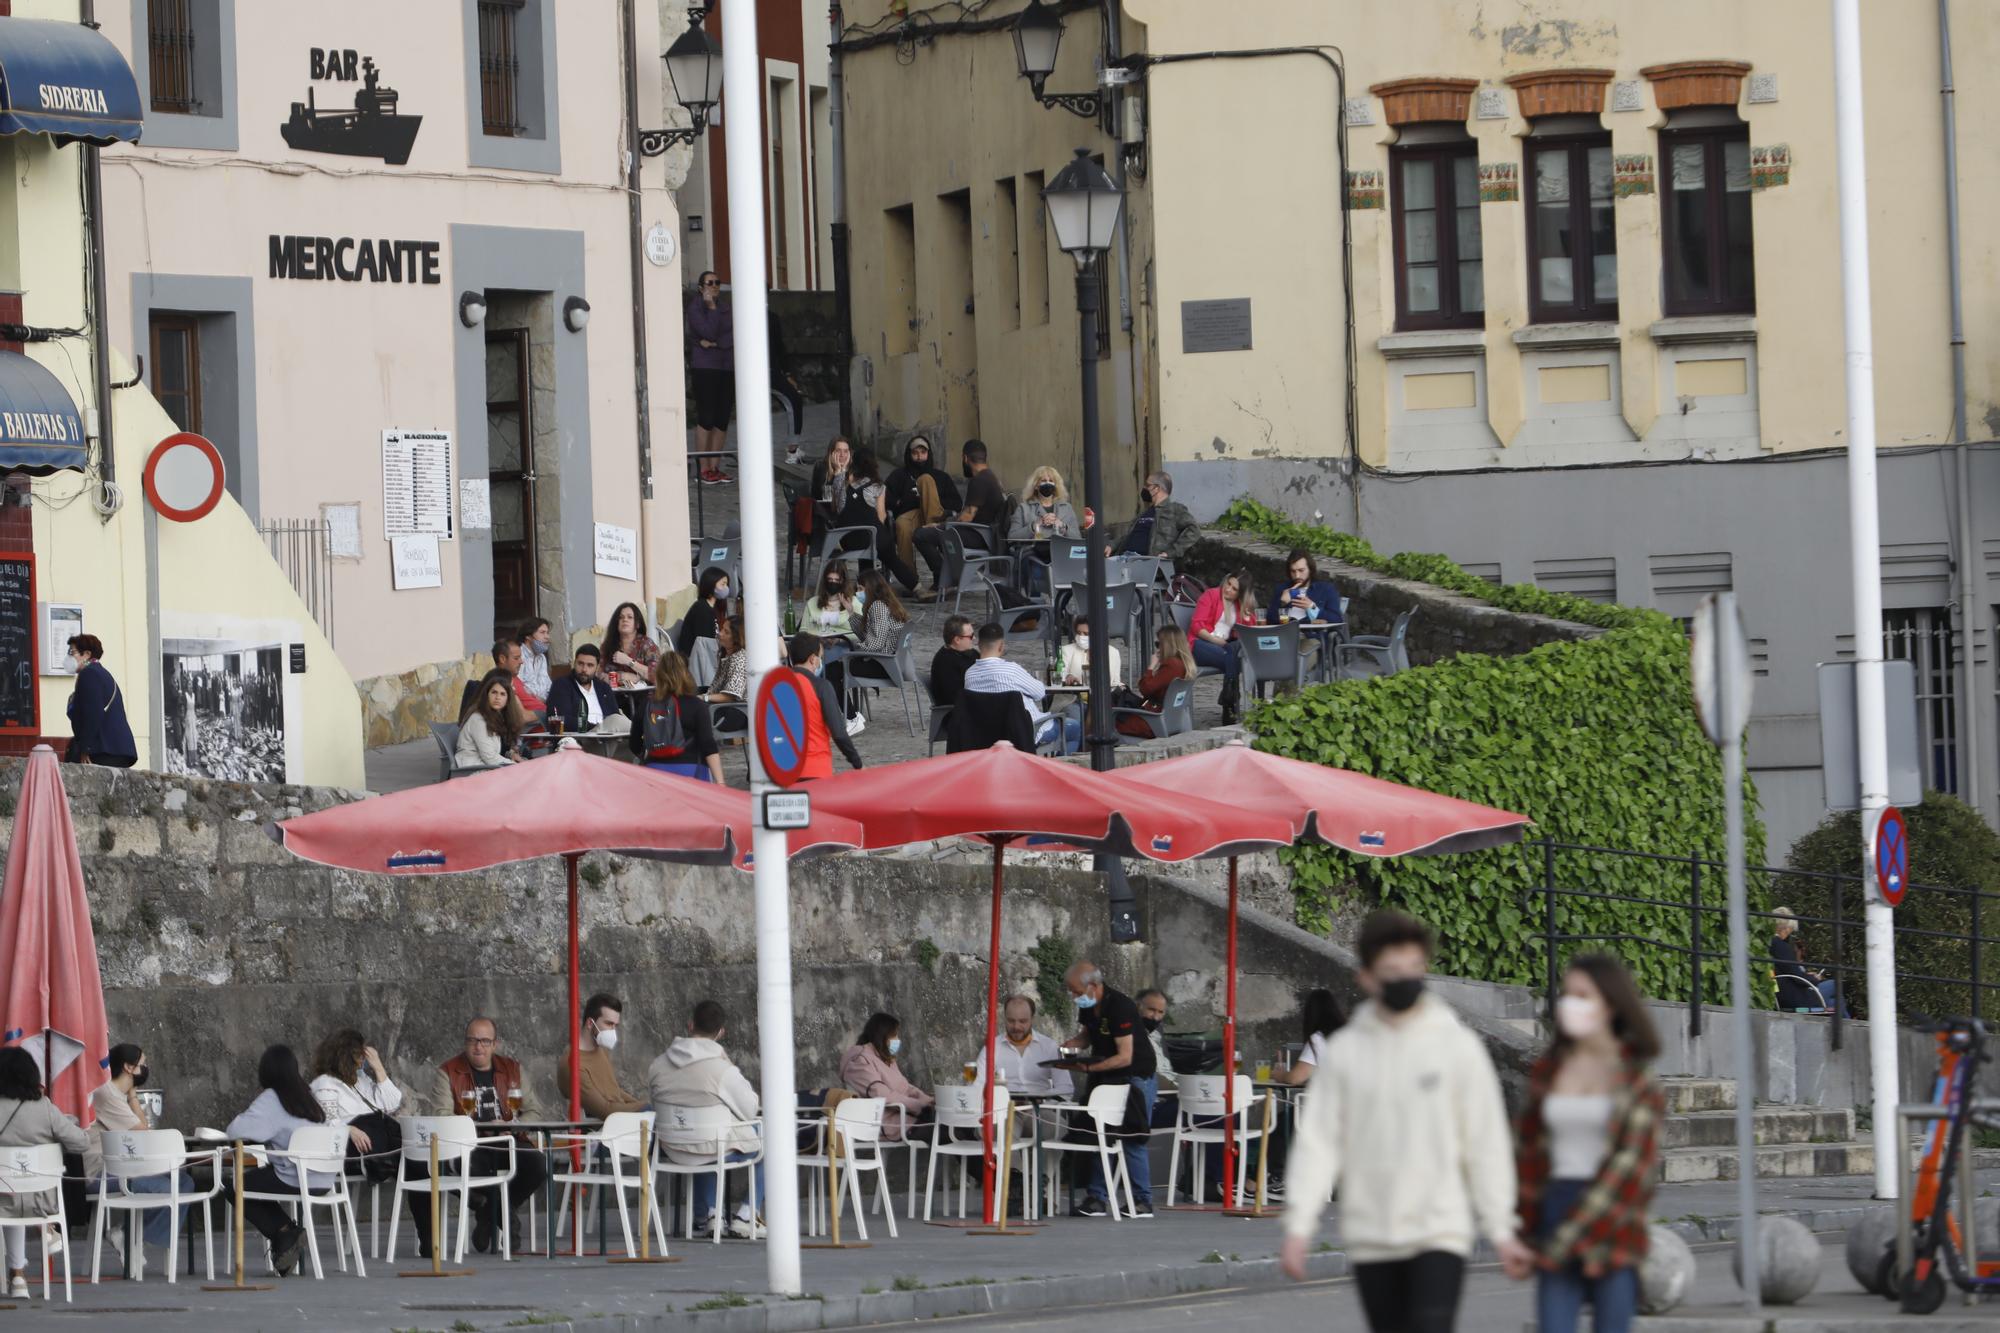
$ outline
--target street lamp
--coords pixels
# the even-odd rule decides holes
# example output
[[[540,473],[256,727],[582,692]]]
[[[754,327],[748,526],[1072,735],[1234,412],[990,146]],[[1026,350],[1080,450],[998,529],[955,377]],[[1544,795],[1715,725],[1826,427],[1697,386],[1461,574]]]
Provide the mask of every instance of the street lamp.
[[[1033,94],[1045,108],[1058,106],[1086,119],[1096,119],[1100,111],[1101,101],[1098,92],[1045,94],[1044,83],[1054,70],[1063,34],[1063,26],[1059,14],[1038,0],[1031,0],[1013,27],[1019,74],[1029,80]]]
[[[723,72],[722,49],[701,25],[701,17],[695,17],[688,28],[663,56],[675,100],[688,112],[692,124],[686,129],[640,130],[639,151],[645,157],[661,156],[672,144],[693,144],[704,134],[709,116],[720,100]]]

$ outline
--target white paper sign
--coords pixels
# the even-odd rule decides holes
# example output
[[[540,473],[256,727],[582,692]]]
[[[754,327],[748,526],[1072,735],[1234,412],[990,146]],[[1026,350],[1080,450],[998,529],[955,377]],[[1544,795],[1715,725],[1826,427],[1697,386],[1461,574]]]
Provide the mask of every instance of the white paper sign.
[[[394,590],[403,590],[442,587],[442,575],[439,542],[433,534],[409,534],[391,537]]]
[[[598,522],[595,526],[595,573],[637,582],[635,534],[633,529]]]
[[[447,538],[452,535],[451,510],[451,435],[445,430],[406,430],[390,428],[383,431],[382,459],[385,536],[425,533]]]
[[[483,478],[462,478],[460,484],[459,518],[462,528],[467,531],[486,530],[491,528],[489,480]]]
[[[656,222],[644,235],[644,252],[648,261],[657,266],[665,266],[672,263],[676,252],[676,239],[664,222]]]
[[[363,558],[359,503],[327,503],[320,506],[322,519],[328,530],[328,553],[332,558],[358,560]]]

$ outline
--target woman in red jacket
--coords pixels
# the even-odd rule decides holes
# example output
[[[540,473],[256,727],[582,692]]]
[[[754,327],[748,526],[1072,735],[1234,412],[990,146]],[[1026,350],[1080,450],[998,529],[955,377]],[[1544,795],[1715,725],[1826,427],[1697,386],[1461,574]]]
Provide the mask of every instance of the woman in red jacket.
[[[1177,626],[1167,625],[1157,631],[1155,652],[1138,684],[1138,692],[1144,699],[1144,708],[1158,713],[1163,707],[1167,691],[1175,681],[1194,679],[1197,668],[1186,637]],[[1121,733],[1142,739],[1154,736],[1145,719],[1128,716],[1119,720],[1117,727]]]
[[[1241,661],[1235,637],[1237,625],[1257,623],[1257,611],[1249,580],[1241,571],[1229,573],[1218,586],[1205,591],[1197,601],[1192,617],[1190,639],[1194,659],[1200,668],[1220,670],[1224,677],[1221,701],[1223,725],[1236,722]]]

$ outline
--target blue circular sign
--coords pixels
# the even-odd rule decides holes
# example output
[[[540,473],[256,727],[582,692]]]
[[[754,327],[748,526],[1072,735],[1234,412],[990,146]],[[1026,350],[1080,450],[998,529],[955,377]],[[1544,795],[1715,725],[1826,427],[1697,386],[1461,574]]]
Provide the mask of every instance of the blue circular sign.
[[[1878,891],[1885,902],[1892,907],[1899,906],[1904,896],[1908,882],[1909,850],[1907,829],[1899,810],[1890,806],[1883,810],[1876,828],[1874,849]]]
[[[758,754],[767,777],[779,786],[788,787],[801,779],[805,767],[808,726],[808,705],[804,694],[811,686],[798,672],[786,667],[776,667],[765,673],[757,691],[753,721]]]

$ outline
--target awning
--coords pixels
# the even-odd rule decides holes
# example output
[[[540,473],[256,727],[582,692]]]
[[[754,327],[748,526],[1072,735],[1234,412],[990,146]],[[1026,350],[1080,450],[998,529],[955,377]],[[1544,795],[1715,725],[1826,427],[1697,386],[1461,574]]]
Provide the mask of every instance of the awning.
[[[0,473],[21,471],[39,475],[67,469],[84,470],[88,456],[88,446],[82,414],[59,379],[51,371],[23,354],[0,350]]]
[[[100,146],[140,139],[143,114],[135,79],[122,53],[102,33],[75,23],[8,17],[0,19],[0,133],[46,133],[60,145],[80,140]]]

